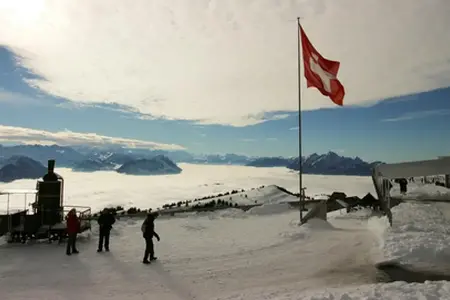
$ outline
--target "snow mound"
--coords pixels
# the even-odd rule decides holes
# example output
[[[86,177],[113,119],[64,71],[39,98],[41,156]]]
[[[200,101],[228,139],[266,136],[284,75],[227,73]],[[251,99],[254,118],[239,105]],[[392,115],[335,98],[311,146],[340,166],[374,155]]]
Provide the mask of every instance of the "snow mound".
[[[392,197],[403,199],[426,200],[450,200],[450,189],[441,186],[437,186],[433,184],[426,184],[408,183],[408,191],[405,195],[401,195],[399,185],[395,184],[390,193]]]
[[[188,212],[180,214],[175,214],[175,216],[168,218],[170,219],[174,218],[183,219],[187,219],[206,218],[212,220],[226,218],[246,218],[245,212],[241,209],[233,208],[227,208],[225,209],[220,209],[208,211]]]
[[[362,208],[355,211],[349,212],[351,213],[346,213],[346,209],[337,211],[338,213],[333,214],[332,217],[338,219],[367,219],[371,217],[375,214],[373,210],[368,208]],[[328,215],[330,216],[330,212]]]
[[[246,216],[244,211],[240,209],[234,208],[227,208],[229,209],[218,210],[211,213],[211,216],[217,218],[245,218]]]
[[[291,207],[289,204],[285,203],[280,203],[278,204],[266,204],[259,206],[254,207],[248,210],[246,214],[253,215],[269,215],[273,214],[284,213],[290,211],[291,211]]]
[[[195,202],[195,204],[199,204],[206,203],[213,201],[225,201],[233,204],[242,205],[267,204],[273,204],[293,202],[298,201],[298,198],[284,191],[275,185],[263,186],[265,187],[254,188],[241,192],[230,194],[225,193],[220,196],[210,198]]]
[[[325,230],[336,229],[333,225],[326,221],[316,218],[311,218],[306,224],[302,225],[311,230]]]
[[[450,258],[450,241],[446,238],[450,233],[450,205],[445,203],[423,204],[425,203],[402,203],[392,209],[393,217],[393,226],[389,227],[386,217],[380,218],[374,218],[369,221],[369,228],[378,238],[382,258],[386,261],[396,262],[416,266],[435,266],[443,263],[447,264]]]
[[[254,300],[258,299],[277,300],[353,300],[368,299],[373,300],[377,299],[394,300],[425,299],[431,300],[450,299],[450,283],[446,281],[437,281],[435,282],[427,282],[423,284],[410,284],[403,282],[396,282],[385,284],[371,284],[360,287],[335,288],[323,289],[313,291],[293,292],[287,292],[280,289],[279,291],[264,291],[260,293],[234,295],[227,297],[216,298],[216,300]]]

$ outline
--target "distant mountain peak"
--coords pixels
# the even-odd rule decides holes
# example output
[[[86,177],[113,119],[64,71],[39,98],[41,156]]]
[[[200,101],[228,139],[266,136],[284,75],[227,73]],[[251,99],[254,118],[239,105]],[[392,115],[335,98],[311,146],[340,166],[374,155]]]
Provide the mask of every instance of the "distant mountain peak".
[[[349,157],[341,156],[332,151],[330,151],[324,154],[320,154],[314,153],[302,159],[302,173],[331,175],[352,175],[367,176],[371,174],[374,166],[373,163],[369,163],[364,161],[358,157],[353,158]],[[300,163],[298,158],[291,162],[287,167],[294,170],[300,170]]]
[[[298,171],[299,161],[298,157],[284,157],[278,156],[264,157],[248,156],[230,153],[220,154],[194,154],[180,150],[174,151],[139,149],[131,149],[119,146],[95,147],[83,145],[70,146],[49,145],[27,145],[1,146],[0,159],[1,163],[13,156],[24,156],[35,160],[45,165],[49,159],[55,159],[60,167],[78,168],[80,170],[94,170],[117,169],[125,163],[141,159],[151,159],[156,157],[161,162],[169,166],[180,162],[197,164],[238,165],[247,165],[257,167],[287,167]],[[313,153],[309,155],[302,156],[303,167],[304,173],[331,174],[345,174],[368,175],[372,167],[382,162],[367,163],[358,157],[353,158],[342,156],[333,151],[329,151],[323,154]]]
[[[175,163],[165,156],[163,155],[158,155],[152,158],[143,158],[134,160],[127,162],[117,169],[117,172],[120,173],[132,175],[161,175],[176,174],[181,173],[182,169],[178,167]]]
[[[25,156],[15,155],[4,161],[2,166],[0,168],[0,182],[11,182],[15,180],[24,179],[36,179],[41,177],[47,173],[47,168],[43,165],[37,161]]]

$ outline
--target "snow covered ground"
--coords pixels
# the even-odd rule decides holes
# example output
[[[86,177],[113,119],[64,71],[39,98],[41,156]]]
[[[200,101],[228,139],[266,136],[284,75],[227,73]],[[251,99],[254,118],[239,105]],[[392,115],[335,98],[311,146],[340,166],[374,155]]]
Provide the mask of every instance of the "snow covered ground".
[[[422,284],[409,284],[402,282],[384,284],[376,282],[378,275],[374,265],[379,239],[368,229],[366,216],[370,215],[369,211],[362,210],[349,215],[333,212],[328,222],[313,220],[308,224],[298,227],[298,211],[270,214],[268,208],[263,215],[231,209],[225,211],[197,214],[191,214],[156,220],[156,228],[161,236],[161,242],[155,244],[159,260],[148,266],[141,264],[143,242],[139,229],[142,220],[121,218],[113,228],[110,253],[96,253],[97,227],[91,233],[79,239],[80,255],[67,257],[64,252],[64,245],[49,244],[19,245],[4,245],[0,247],[0,299],[110,299],[209,299],[226,300],[247,299],[251,300],[262,299],[282,300],[293,299],[450,299],[450,285],[446,282],[433,282]],[[416,245],[414,240],[406,241],[411,246]]]
[[[262,299],[250,297],[269,291],[303,291],[324,286],[354,285],[374,282],[376,270],[368,259],[373,240],[361,222],[337,220],[331,223],[315,220],[305,226],[298,227],[298,211],[290,211],[270,215],[267,209],[263,215],[231,209],[226,213],[219,212],[170,218],[157,220],[156,226],[162,241],[155,244],[159,260],[148,267],[140,263],[143,252],[143,242],[139,229],[142,220],[131,219],[118,221],[112,233],[111,253],[96,254],[97,228],[93,230],[91,237],[81,239],[79,245],[81,253],[77,256],[67,257],[64,253],[64,245],[48,244],[22,245],[4,245],[0,249],[0,287],[1,299],[169,299],[235,299]]]
[[[0,299],[176,299],[216,299],[227,300],[246,299],[253,300],[260,299],[285,300],[292,299],[450,299],[450,285],[446,282],[432,282],[423,284],[391,283],[375,283],[378,276],[374,264],[384,253],[378,253],[381,238],[376,233],[386,233],[380,218],[372,218],[367,227],[368,210],[361,210],[348,215],[338,211],[331,214],[328,222],[314,220],[303,226],[298,226],[298,212],[290,210],[271,214],[271,208],[275,212],[277,205],[268,205],[263,214],[232,209],[207,213],[181,215],[173,218],[161,218],[156,221],[156,227],[161,236],[161,242],[155,244],[159,260],[148,266],[141,264],[143,242],[139,229],[142,220],[122,218],[113,228],[110,253],[96,254],[97,228],[79,240],[80,255],[67,257],[64,252],[64,245],[49,244],[19,245],[4,245],[0,247]],[[397,253],[404,253],[407,247],[417,247],[417,241],[398,236],[387,240],[384,245],[398,245]],[[421,210],[410,208],[408,217],[417,217]]]
[[[343,210],[330,213],[328,222],[313,220],[304,226],[298,226],[299,213],[282,203],[280,194],[266,192],[273,188],[269,186],[265,191],[256,191],[267,204],[245,212],[232,208],[215,212],[189,213],[156,220],[156,228],[161,237],[161,242],[155,242],[158,261],[148,266],[141,264],[144,245],[139,228],[142,220],[123,218],[115,224],[112,234],[110,253],[96,253],[98,229],[94,225],[93,232],[79,238],[79,255],[66,257],[63,245],[50,244],[18,245],[0,244],[0,299],[91,299],[128,300],[141,299],[261,300],[324,299],[330,300],[377,299],[450,299],[450,284],[446,281],[418,283],[395,282],[391,283],[376,283],[380,275],[375,263],[393,261],[419,268],[450,269],[450,243],[446,240],[450,218],[450,203],[404,203],[393,209],[394,226],[390,229],[385,217],[374,217],[371,211],[364,209],[348,214]],[[431,195],[445,192],[434,186],[418,186],[409,190],[411,194],[426,190]],[[76,194],[73,186],[68,195],[79,197],[84,191],[81,179]],[[339,189],[349,194],[358,194],[351,190],[352,184],[347,176],[345,188]],[[227,183],[227,188],[249,188],[235,183]],[[251,187],[271,184],[268,177]],[[326,181],[322,179],[318,185],[323,185]],[[331,188],[314,188],[324,191]],[[99,191],[106,189],[100,184]],[[91,192],[94,188],[85,188]]]

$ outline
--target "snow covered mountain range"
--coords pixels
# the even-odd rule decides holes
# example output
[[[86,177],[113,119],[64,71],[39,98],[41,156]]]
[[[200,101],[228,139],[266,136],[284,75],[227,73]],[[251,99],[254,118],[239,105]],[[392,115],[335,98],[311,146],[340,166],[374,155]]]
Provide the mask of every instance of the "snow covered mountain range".
[[[286,167],[293,170],[299,170],[299,157],[252,157],[243,155],[231,154],[218,155],[220,154],[202,155],[193,154],[185,151],[170,151],[139,149],[129,149],[120,147],[100,148],[85,146],[75,146],[71,147],[54,145],[50,146],[38,145],[27,145],[5,146],[0,145],[0,168],[3,162],[13,156],[25,156],[40,162],[45,166],[48,159],[55,159],[59,166],[70,167],[77,171],[116,170],[125,163],[137,160],[150,159],[161,155],[176,163],[214,164],[243,165],[257,167]],[[302,158],[303,168],[304,173],[334,175],[370,175],[373,166],[382,162],[366,162],[359,158],[352,158],[338,155],[332,151],[325,154],[313,154]]]

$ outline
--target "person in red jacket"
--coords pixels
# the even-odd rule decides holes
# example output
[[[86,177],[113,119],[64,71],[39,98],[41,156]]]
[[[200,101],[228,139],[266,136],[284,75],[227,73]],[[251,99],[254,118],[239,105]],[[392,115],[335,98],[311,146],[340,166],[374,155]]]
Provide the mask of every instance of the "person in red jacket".
[[[68,238],[66,252],[67,255],[76,254],[80,252],[76,249],[76,241],[77,235],[80,230],[80,223],[79,219],[76,214],[76,209],[71,209],[73,210],[70,210],[67,216],[67,228]]]

